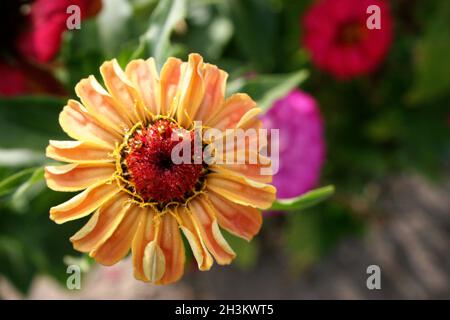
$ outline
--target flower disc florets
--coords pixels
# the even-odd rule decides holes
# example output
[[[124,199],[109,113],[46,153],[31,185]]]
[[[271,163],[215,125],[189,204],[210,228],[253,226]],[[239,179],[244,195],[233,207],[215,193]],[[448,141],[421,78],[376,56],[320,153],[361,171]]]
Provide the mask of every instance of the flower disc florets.
[[[203,177],[206,170],[203,164],[187,163],[175,164],[172,160],[172,150],[177,144],[187,142],[182,139],[189,139],[188,143],[193,144],[193,132],[182,128],[172,119],[161,118],[154,121],[146,126],[138,125],[129,133],[119,150],[120,176],[125,188],[134,194],[139,203],[153,203],[162,208],[169,203],[176,202],[183,203],[201,189],[203,185]],[[178,139],[174,139],[174,135],[178,135]],[[192,154],[192,158],[194,149],[192,146]]]

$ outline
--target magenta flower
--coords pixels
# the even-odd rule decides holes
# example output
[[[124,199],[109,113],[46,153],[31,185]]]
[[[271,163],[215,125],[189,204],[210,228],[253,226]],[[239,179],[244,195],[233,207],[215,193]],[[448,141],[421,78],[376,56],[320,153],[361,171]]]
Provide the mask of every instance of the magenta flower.
[[[378,67],[385,57],[392,41],[392,19],[389,8],[386,2],[381,0],[322,0],[312,6],[302,19],[303,44],[311,54],[312,62],[320,69],[330,73],[341,80],[372,72]],[[367,8],[372,5],[377,5],[380,9],[380,29],[368,29],[366,23],[371,14],[367,14]]]
[[[273,184],[277,189],[277,198],[290,198],[302,194],[315,187],[318,183],[322,166],[325,158],[325,147],[323,131],[323,124],[319,109],[316,102],[313,97],[308,94],[297,89],[295,89],[285,97],[275,102],[271,109],[263,116],[264,127],[268,129],[279,129],[279,156],[280,160],[278,173],[273,177]]]
[[[0,19],[6,27],[0,29],[0,41],[1,45],[0,52],[0,96],[11,96],[29,93],[39,93],[64,94],[61,84],[53,76],[48,63],[54,59],[58,53],[61,45],[63,34],[67,29],[66,22],[70,15],[66,12],[69,5],[77,5],[80,9],[80,18],[85,19],[93,16],[100,11],[102,4],[101,0],[1,0],[5,8],[0,13]]]
[[[54,58],[58,52],[61,45],[63,33],[67,30],[66,22],[69,16],[66,9],[71,5],[77,5],[80,9],[82,19],[90,17],[99,12],[102,4],[100,0],[35,0],[31,6],[30,14],[28,16],[28,31],[21,34],[18,40],[18,46],[19,50],[23,55],[34,59],[39,62],[48,62]]]

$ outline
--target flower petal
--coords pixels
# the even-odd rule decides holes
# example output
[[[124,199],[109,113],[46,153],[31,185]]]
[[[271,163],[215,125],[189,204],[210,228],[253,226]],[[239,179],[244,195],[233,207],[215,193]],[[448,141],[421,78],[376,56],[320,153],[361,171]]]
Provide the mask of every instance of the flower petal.
[[[219,194],[233,202],[243,205],[266,209],[270,208],[276,197],[276,190],[273,186],[248,179],[235,175],[231,175],[215,173],[210,173],[207,178],[207,188]]]
[[[69,200],[61,204],[50,209],[50,218],[59,224],[69,221],[81,218],[88,215],[120,191],[120,190],[115,183],[107,184],[102,183],[102,184],[95,185],[90,187]]]
[[[160,234],[159,235],[158,244],[164,254],[165,260],[165,272],[161,279],[156,282],[158,284],[169,284],[178,281],[182,276],[184,272],[185,258],[185,253],[184,246],[178,226],[178,222],[172,214],[166,213],[162,217]]]
[[[199,107],[196,115],[194,120],[200,120],[207,123],[210,118],[223,106],[226,86],[226,82],[228,77],[228,74],[214,65],[208,64],[204,64],[204,80],[205,90],[204,94],[203,99]]]
[[[48,147],[46,149],[46,156],[52,159],[65,162],[88,163],[102,163],[113,162],[114,160],[110,154],[110,149],[105,148],[93,145],[86,142],[78,141],[62,141],[50,140]]]
[[[203,99],[205,90],[203,80],[203,58],[197,54],[190,54],[188,62],[181,75],[178,87],[178,93],[176,101],[176,114],[178,123],[185,128],[189,128],[196,117],[197,111]]]
[[[102,244],[91,252],[90,255],[98,262],[104,265],[113,265],[125,257],[128,253],[131,247],[131,244],[140,220],[139,218],[142,213],[138,206],[132,206],[125,214],[120,223],[108,239]]]
[[[197,197],[190,201],[188,207],[192,214],[199,228],[201,236],[205,243],[208,249],[217,261],[217,263],[222,265],[231,263],[235,256],[234,252],[223,237],[217,223],[217,220],[214,213],[214,210],[206,200],[199,197]]]
[[[235,128],[241,119],[247,112],[256,107],[256,103],[246,94],[241,93],[237,93],[226,99],[224,105],[206,124],[207,126],[221,130],[230,129]]]
[[[106,148],[110,150],[115,147],[115,143],[120,141],[119,136],[109,131],[88,114],[86,110],[81,104],[74,100],[69,100],[67,105],[59,115],[59,122],[62,128],[71,138]]]
[[[159,94],[159,77],[156,68],[155,62],[153,58],[149,58],[148,60],[144,60],[140,59],[131,61],[126,67],[125,72],[128,77],[133,83],[137,89],[141,99],[144,101],[144,104],[147,109],[152,115],[156,115],[160,114],[160,110],[159,105],[157,101],[157,97]]]
[[[48,188],[57,191],[77,191],[85,189],[94,184],[98,184],[100,182],[105,182],[112,177],[115,171],[115,165],[107,163],[107,164],[94,165],[78,164],[69,164],[58,166],[45,166],[45,176]]]
[[[257,209],[249,206],[245,206],[234,203],[224,198],[215,192],[209,191],[208,194],[208,199],[215,210],[217,219],[220,226],[231,233],[237,236],[245,239],[249,242],[259,231],[262,224],[262,213]]]
[[[100,207],[83,227],[74,235],[70,239],[75,249],[82,252],[89,252],[99,247],[102,243],[108,239],[118,226],[129,209],[130,205],[127,201],[129,197],[124,193],[119,193],[111,198]]]
[[[140,98],[138,92],[119,65],[116,59],[104,62],[100,67],[100,71],[104,80],[105,85],[109,92],[120,106],[130,120],[135,123],[146,120],[147,115],[145,112],[143,103]]]
[[[247,130],[235,129],[227,129],[224,135],[212,137],[210,147],[214,151],[209,151],[213,158],[209,160],[211,165],[213,163],[222,164],[255,164],[268,165],[271,159],[263,155],[268,153],[266,148],[268,143],[267,136],[264,131],[261,131],[251,128]]]
[[[97,81],[94,76],[90,76],[87,78],[82,80],[76,85],[75,90],[76,93],[90,114],[100,122],[120,134],[124,134],[133,124],[126,115],[126,111],[117,104],[113,98]]]
[[[166,213],[161,216],[152,211],[148,211],[142,218],[132,244],[134,270],[134,274],[137,279],[145,281],[149,281],[158,284],[166,284],[174,282],[180,279],[184,271],[185,256],[184,247],[177,221],[171,213]]]
[[[183,63],[180,59],[170,57],[163,66],[161,70],[160,81],[160,91],[158,95],[160,110],[159,114],[164,115],[169,115],[173,109],[172,104],[176,95],[181,73],[181,67]]]
[[[236,163],[231,163],[229,164],[225,162],[222,164],[213,164],[209,166],[209,169],[215,172],[227,175],[232,174],[245,177],[245,178],[264,183],[270,183],[272,180],[271,159],[267,157],[261,155],[254,151],[243,151],[239,150],[236,155]],[[227,160],[225,154],[224,160]]]
[[[204,242],[201,236],[200,229],[191,212],[184,207],[177,207],[177,213],[181,220],[181,228],[189,243],[195,258],[198,264],[198,268],[202,271],[205,271],[210,269],[213,263],[213,259],[208,251]]]
[[[245,113],[236,125],[236,128],[240,128],[245,130],[253,128],[254,129],[258,129],[262,127],[262,121],[258,118],[259,114],[263,111],[259,108],[252,108]]]
[[[141,210],[140,221],[132,242],[132,255],[134,270],[134,275],[136,279],[144,281],[150,281],[147,277],[144,271],[144,260],[146,249],[149,243],[155,239],[156,233],[159,229],[159,218],[154,210],[150,208],[142,208]],[[160,254],[161,248],[155,249],[155,244],[152,248],[147,249],[147,260],[152,257],[154,262],[156,257],[158,264],[155,265],[155,272],[153,272],[153,278],[160,279],[164,272],[165,262],[158,258],[162,255],[162,260],[164,260],[164,255]],[[154,222],[158,220],[158,224]]]
[[[153,240],[145,247],[143,259],[143,269],[145,277],[145,281],[149,281],[153,283],[158,283],[164,275],[166,265],[164,253],[155,240]]]

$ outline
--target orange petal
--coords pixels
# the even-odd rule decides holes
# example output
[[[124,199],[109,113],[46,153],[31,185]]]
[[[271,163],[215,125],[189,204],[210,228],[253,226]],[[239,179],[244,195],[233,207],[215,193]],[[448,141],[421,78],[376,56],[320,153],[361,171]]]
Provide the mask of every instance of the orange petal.
[[[172,109],[172,105],[174,98],[177,93],[177,90],[180,78],[182,61],[178,59],[170,57],[163,66],[161,70],[160,83],[160,91],[158,97],[159,98],[160,114],[165,115],[169,115]]]
[[[153,212],[147,212],[140,221],[138,229],[132,243],[134,274],[137,279],[145,281],[149,281],[158,284],[168,284],[176,281],[183,275],[185,258],[184,247],[176,219],[171,214],[167,213],[162,216],[158,216]]]
[[[135,123],[146,120],[147,115],[144,109],[143,101],[142,101],[136,89],[119,65],[116,59],[104,62],[100,67],[100,71],[104,80],[105,85],[109,92],[120,106],[130,120]]]
[[[135,278],[144,281],[150,281],[147,277],[144,271],[144,261],[146,249],[149,243],[155,239],[156,234],[159,230],[159,222],[160,218],[156,216],[156,212],[150,208],[143,208],[140,217],[139,224],[132,242],[132,255],[134,270],[134,274]],[[161,254],[159,254],[162,249],[157,250],[153,244],[153,248],[149,248],[147,251],[147,257],[150,259],[152,255],[154,259],[150,262],[157,262],[153,274],[153,278],[160,279],[164,272],[164,265],[161,261]],[[164,259],[163,254],[162,259]]]
[[[206,123],[207,126],[221,130],[230,129],[235,128],[241,119],[247,112],[256,107],[256,104],[247,94],[239,93],[233,95],[225,100],[224,106]]]
[[[204,96],[199,108],[195,117],[196,120],[200,120],[207,123],[210,118],[223,106],[226,86],[226,82],[228,77],[228,74],[214,65],[208,64],[204,64],[204,79],[205,91]]]
[[[245,113],[236,125],[236,128],[240,128],[246,130],[251,128],[258,129],[262,127],[262,123],[260,119],[259,120],[259,115],[262,111],[262,109],[258,108],[252,108]]]
[[[160,110],[159,105],[157,102],[157,97],[159,94],[159,80],[154,59],[150,58],[145,61],[141,59],[131,61],[126,67],[125,72],[134,85],[137,89],[141,99],[144,101],[144,104],[147,109],[152,115],[156,115],[160,114]]]
[[[179,280],[183,274],[185,261],[185,252],[183,243],[177,221],[172,214],[168,213],[163,215],[161,222],[160,236],[158,240],[158,244],[161,249],[165,259],[165,271],[161,279],[156,282],[158,284],[166,284],[175,282]]]
[[[110,150],[115,147],[116,142],[120,142],[120,136],[114,134],[109,131],[88,114],[85,108],[81,104],[74,100],[69,100],[67,105],[59,115],[59,122],[62,128],[71,138],[96,145]]]
[[[208,194],[208,198],[216,213],[216,216],[220,226],[231,233],[237,236],[245,239],[249,241],[259,232],[262,224],[262,213],[257,209],[252,207],[239,205],[224,198],[215,192],[209,191]]]
[[[199,228],[201,236],[207,247],[216,260],[218,264],[229,264],[236,257],[234,252],[223,237],[220,230],[214,213],[214,209],[203,199],[200,197],[195,197],[188,205],[189,209],[192,213]]]
[[[120,223],[108,239],[102,244],[91,252],[91,256],[98,262],[105,265],[113,265],[125,257],[130,250],[132,241],[140,220],[139,218],[142,213],[139,207],[134,206],[126,212],[121,222]]]
[[[228,175],[232,174],[245,177],[245,178],[264,183],[269,183],[272,181],[271,168],[271,162],[270,158],[265,157],[261,155],[256,152],[247,150],[242,152],[237,152],[236,157],[236,161],[239,160],[239,162],[229,164],[224,162],[223,164],[213,164],[209,166],[209,169],[215,172],[223,174]],[[224,158],[226,161],[226,153]]]
[[[70,164],[58,166],[45,166],[45,177],[49,188],[56,191],[77,191],[85,189],[93,184],[97,184],[100,182],[105,182],[112,177],[115,171],[115,164],[104,163],[106,164],[95,165],[77,164]]]
[[[231,175],[215,173],[210,173],[207,178],[207,188],[217,193],[231,201],[242,205],[255,207],[263,209],[269,209],[276,197],[276,189],[271,185],[266,184],[247,179],[236,175]]]
[[[225,164],[221,165],[212,165],[208,168],[212,171],[223,175],[235,175],[239,176],[255,181],[263,183],[270,183],[272,180],[272,176],[269,174],[261,174],[261,169],[265,168],[270,171],[270,164],[263,166],[259,164]]]
[[[129,197],[124,193],[120,193],[111,198],[100,207],[83,227],[74,235],[70,239],[75,249],[82,252],[89,252],[99,247],[103,242],[107,240],[116,229],[129,209],[130,205],[127,201]]]
[[[79,141],[60,141],[50,140],[49,145],[46,150],[46,156],[52,159],[65,162],[88,163],[102,163],[113,162],[114,160],[110,154],[110,149],[105,148],[93,145],[85,142]]]
[[[179,82],[176,109],[177,120],[180,125],[186,128],[190,127],[193,120],[196,120],[196,113],[203,99],[205,90],[203,82],[203,58],[197,54],[190,54],[186,68],[184,68]]]
[[[99,207],[113,196],[119,192],[120,190],[115,183],[107,184],[101,184],[95,185],[90,187],[69,200],[61,204],[50,209],[50,218],[58,224],[81,218],[88,215]]]
[[[190,211],[183,207],[177,207],[177,213],[181,221],[181,228],[189,243],[195,258],[198,264],[198,268],[202,271],[205,271],[210,269],[213,263],[213,259],[208,251],[204,242],[201,236],[200,229]]]
[[[125,111],[117,104],[113,98],[97,81],[94,76],[90,76],[87,78],[82,80],[76,85],[75,90],[76,94],[81,100],[90,114],[103,124],[120,134],[124,134],[133,124],[128,118]]]
[[[263,156],[263,148],[267,147],[267,140],[266,132],[251,128],[247,130],[239,129],[227,129],[224,135],[212,136],[211,143],[208,147],[214,151],[209,151],[213,157],[209,163],[226,164],[259,164],[268,168],[264,170],[266,174],[270,166],[271,160],[265,156]]]

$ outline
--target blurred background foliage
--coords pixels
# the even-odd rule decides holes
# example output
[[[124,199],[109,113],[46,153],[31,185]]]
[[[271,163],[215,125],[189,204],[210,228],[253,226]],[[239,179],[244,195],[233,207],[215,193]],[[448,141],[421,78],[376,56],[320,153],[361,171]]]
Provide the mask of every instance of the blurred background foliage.
[[[97,16],[82,22],[81,29],[65,32],[59,54],[49,67],[53,75],[64,87],[67,95],[32,94],[0,98],[0,274],[6,277],[22,292],[26,292],[35,274],[46,274],[64,282],[66,278],[65,256],[79,257],[67,239],[81,226],[82,221],[58,225],[48,219],[48,209],[73,195],[53,192],[44,185],[42,165],[47,162],[44,155],[48,139],[64,139],[64,135],[58,124],[58,115],[68,97],[75,97],[73,88],[80,79],[91,74],[98,76],[101,62],[115,57],[123,67],[130,59],[154,56],[160,66],[169,55],[185,59],[190,51],[203,54],[205,61],[216,64],[230,74],[228,93],[240,91],[249,93],[263,108],[269,108],[275,100],[282,97],[295,87],[300,87],[317,99],[323,113],[326,134],[327,156],[320,185],[335,184],[337,193],[327,201],[307,210],[267,216],[262,234],[272,227],[283,227],[283,241],[293,269],[300,271],[314,263],[333,248],[342,237],[352,235],[363,236],[368,221],[378,215],[377,200],[383,179],[392,173],[416,171],[437,182],[450,152],[449,133],[450,62],[448,58],[450,5],[449,1],[390,1],[394,22],[394,39],[387,58],[376,72],[347,81],[339,81],[315,68],[299,40],[302,33],[299,20],[313,1],[269,0],[165,0],[104,0],[102,9]],[[258,238],[250,243],[229,238],[238,255],[236,267],[253,269],[264,249]]]

